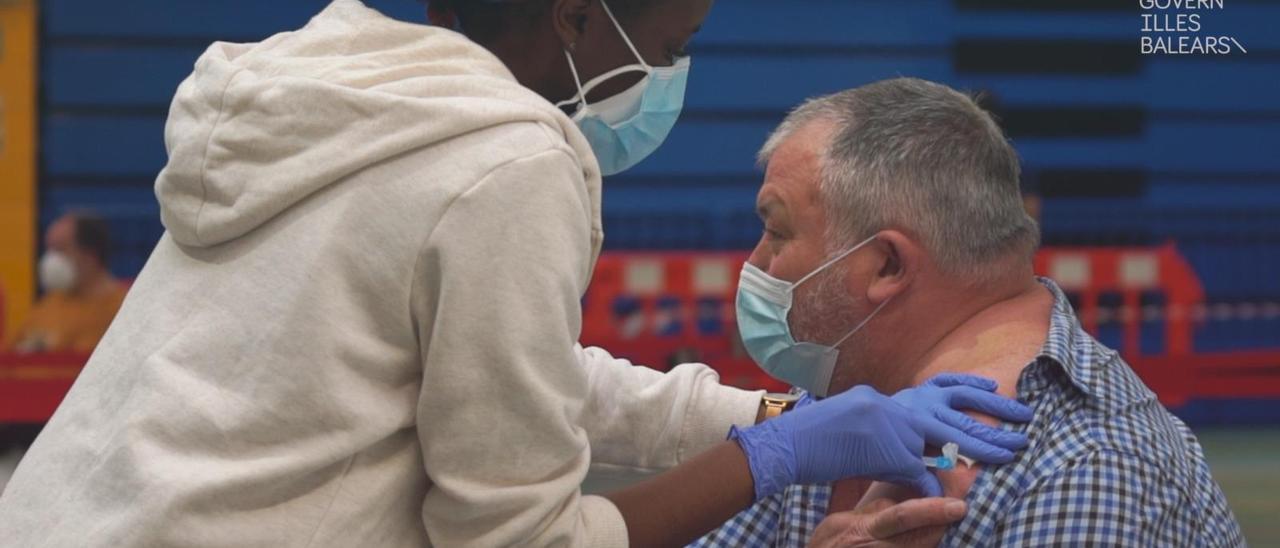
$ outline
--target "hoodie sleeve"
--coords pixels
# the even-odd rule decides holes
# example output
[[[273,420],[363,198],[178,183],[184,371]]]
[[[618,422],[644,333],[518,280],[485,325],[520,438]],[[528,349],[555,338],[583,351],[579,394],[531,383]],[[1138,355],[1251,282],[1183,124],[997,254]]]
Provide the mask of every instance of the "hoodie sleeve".
[[[580,424],[589,384],[574,349],[581,325],[579,300],[588,281],[592,253],[587,192],[578,162],[562,150],[549,150],[499,166],[453,202],[426,242],[417,268],[413,304],[423,359],[423,378],[417,420],[426,474],[431,482],[421,510],[427,534],[436,546],[626,546],[626,525],[616,507],[605,498],[581,495],[580,486],[591,460],[587,431]]]
[[[725,440],[731,426],[753,424],[757,415],[763,391],[747,391],[721,385],[717,373],[704,364],[683,364],[666,373],[633,364],[627,360],[614,357],[602,348],[578,346],[577,351],[588,376],[590,389],[583,421],[591,443],[593,460],[587,490],[600,491],[614,489],[677,465],[717,443]]]

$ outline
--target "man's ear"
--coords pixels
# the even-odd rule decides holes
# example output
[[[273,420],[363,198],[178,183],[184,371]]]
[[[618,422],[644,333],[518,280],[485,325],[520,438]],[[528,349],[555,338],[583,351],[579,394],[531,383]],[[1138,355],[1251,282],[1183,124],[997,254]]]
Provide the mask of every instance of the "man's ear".
[[[901,232],[894,230],[884,230],[877,234],[876,239],[868,245],[874,248],[878,253],[878,263],[867,290],[867,298],[873,305],[877,305],[906,291],[915,280],[924,257],[923,250],[919,244]]]
[[[550,14],[554,29],[561,42],[562,47],[566,50],[573,51],[577,43],[585,31],[588,10],[594,0],[553,0]]]

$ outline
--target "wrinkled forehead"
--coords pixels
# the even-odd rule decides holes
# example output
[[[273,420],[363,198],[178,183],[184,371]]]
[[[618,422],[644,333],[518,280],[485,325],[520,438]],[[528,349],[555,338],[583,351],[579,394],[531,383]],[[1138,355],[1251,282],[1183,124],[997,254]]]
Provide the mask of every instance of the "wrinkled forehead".
[[[766,168],[765,179],[757,198],[757,209],[773,209],[777,203],[796,215],[822,206],[821,182],[822,172],[822,159],[829,145],[835,125],[824,121],[814,121],[801,126],[785,137],[770,156]]]

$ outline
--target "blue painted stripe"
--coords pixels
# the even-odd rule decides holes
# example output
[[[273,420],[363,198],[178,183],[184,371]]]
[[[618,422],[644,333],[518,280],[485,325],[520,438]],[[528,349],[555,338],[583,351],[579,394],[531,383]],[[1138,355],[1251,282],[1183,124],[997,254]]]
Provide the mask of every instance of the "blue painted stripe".
[[[1208,112],[1251,112],[1277,108],[1280,89],[1279,63],[1263,65],[1228,59],[1163,59],[1150,62],[1144,74],[1137,77],[990,76],[986,77],[956,76],[944,51],[916,54],[901,52],[893,54],[862,54],[846,56],[802,56],[780,59],[738,54],[700,55],[691,74],[687,103],[689,112],[704,110],[763,109],[785,111],[808,97],[834,92],[881,79],[905,75],[946,82],[962,89],[993,91],[1007,106],[1076,106],[1134,104],[1157,110],[1181,109]],[[190,48],[95,48],[56,46],[46,49],[43,65],[47,106],[55,108],[82,105],[167,107],[177,85],[187,76],[201,50]]]
[[[1274,137],[1280,134],[1280,120],[1187,121],[1158,119],[1149,122],[1145,138],[1025,138],[1014,142],[1028,169],[1066,166],[1153,169],[1175,172],[1215,171],[1225,173],[1280,172],[1280,155],[1275,154]],[[98,174],[112,176],[156,173],[166,163],[163,142],[164,119],[159,116],[105,116],[59,115],[46,118],[43,139],[44,166],[53,176]],[[637,176],[668,174],[703,176],[753,172],[756,151],[783,115],[780,111],[775,120],[753,115],[744,119],[693,116],[676,127],[665,145],[652,157],[633,170]]]
[[[856,3],[845,0],[805,0],[781,4],[773,0],[738,0],[718,3],[697,39],[700,44],[741,43],[772,45],[816,44],[827,45],[946,45],[951,41],[950,28],[951,9],[949,0],[864,0]],[[212,40],[257,40],[278,32],[300,28],[327,3],[320,0],[220,0],[216,2],[175,2],[168,0],[134,0],[126,10],[115,4],[89,0],[47,0],[45,9],[46,35],[51,39],[77,38],[172,39],[186,41],[197,37]],[[426,20],[421,4],[408,0],[381,0],[366,2],[389,16],[417,24]]]

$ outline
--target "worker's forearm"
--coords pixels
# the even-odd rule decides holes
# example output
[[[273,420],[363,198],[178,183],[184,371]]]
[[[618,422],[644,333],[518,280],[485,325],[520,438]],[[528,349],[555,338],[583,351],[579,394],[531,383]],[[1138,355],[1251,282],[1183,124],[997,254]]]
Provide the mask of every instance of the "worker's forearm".
[[[607,495],[624,517],[632,546],[683,546],[720,525],[752,503],[754,487],[746,456],[735,442],[726,441],[661,475],[632,487]]]

